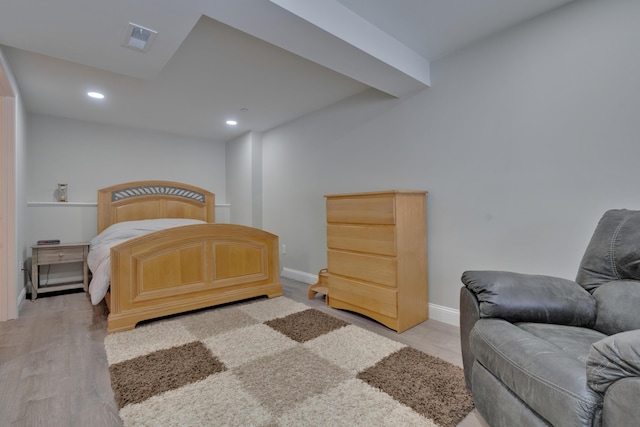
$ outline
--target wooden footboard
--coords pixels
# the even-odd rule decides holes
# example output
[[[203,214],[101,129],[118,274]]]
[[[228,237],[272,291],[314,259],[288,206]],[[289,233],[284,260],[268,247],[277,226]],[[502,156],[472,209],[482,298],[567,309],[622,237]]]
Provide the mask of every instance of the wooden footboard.
[[[277,236],[261,230],[240,225],[220,224],[203,224],[178,227],[156,232],[133,239],[112,248],[111,259],[110,313],[108,317],[108,333],[132,329],[140,321],[259,296],[277,297],[283,294],[279,278],[279,245]]]

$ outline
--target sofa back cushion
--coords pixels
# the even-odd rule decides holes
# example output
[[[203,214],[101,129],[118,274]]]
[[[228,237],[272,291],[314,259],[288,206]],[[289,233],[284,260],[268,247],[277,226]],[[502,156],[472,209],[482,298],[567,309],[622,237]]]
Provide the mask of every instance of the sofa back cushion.
[[[640,280],[640,211],[622,209],[607,211],[599,222],[584,255],[575,281],[592,293],[603,284],[618,280]]]
[[[596,301],[597,310],[596,317],[595,329],[608,335],[636,329],[640,329],[640,281],[624,280],[619,280],[606,283],[598,287],[592,294]]]

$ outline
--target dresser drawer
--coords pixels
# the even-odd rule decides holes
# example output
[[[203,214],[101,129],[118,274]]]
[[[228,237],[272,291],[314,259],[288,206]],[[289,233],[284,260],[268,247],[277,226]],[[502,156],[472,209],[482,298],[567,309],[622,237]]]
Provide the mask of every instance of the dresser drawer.
[[[341,225],[329,224],[327,227],[327,246],[331,249],[339,249],[383,255],[396,256],[396,229],[392,226],[367,226]]]
[[[78,247],[56,248],[40,248],[37,252],[37,262],[40,264],[51,264],[63,262],[65,263],[77,261],[80,262],[84,261],[84,248],[80,246]]]
[[[379,195],[367,197],[360,197],[354,198],[344,197],[328,197],[326,203],[326,214],[328,223],[370,224],[374,224],[391,225],[395,224],[395,198],[393,194],[387,195]]]
[[[333,250],[328,250],[328,269],[330,273],[350,278],[357,279],[390,287],[397,287],[397,262],[395,258],[346,252]]]
[[[397,299],[397,291],[393,289],[384,288],[362,282],[334,276],[329,273],[328,282],[328,291],[331,299],[340,300],[352,305],[390,317],[394,318],[398,318]]]

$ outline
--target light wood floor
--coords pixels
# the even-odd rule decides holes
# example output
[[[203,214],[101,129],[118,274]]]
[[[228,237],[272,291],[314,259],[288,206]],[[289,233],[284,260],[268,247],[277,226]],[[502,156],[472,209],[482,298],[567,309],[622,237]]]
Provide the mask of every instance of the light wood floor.
[[[33,302],[25,302],[18,319],[0,323],[0,426],[25,427],[76,427],[121,426],[111,388],[103,342],[106,332],[106,308],[102,305],[92,307],[86,293],[73,293],[63,295],[42,297]],[[462,367],[458,327],[431,320],[399,334],[363,316],[327,307],[321,294],[312,300],[307,299],[307,284],[282,278],[285,296],[331,314],[349,322],[389,337],[458,365]],[[475,410],[459,425],[464,427],[487,426],[479,414]]]

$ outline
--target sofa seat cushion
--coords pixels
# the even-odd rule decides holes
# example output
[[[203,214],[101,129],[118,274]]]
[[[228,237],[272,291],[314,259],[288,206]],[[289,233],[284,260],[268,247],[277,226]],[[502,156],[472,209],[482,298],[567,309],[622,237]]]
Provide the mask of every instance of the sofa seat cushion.
[[[518,323],[517,326],[521,329],[556,346],[560,350],[585,364],[585,366],[592,344],[606,337],[606,336],[599,332],[588,328],[572,327],[551,324],[529,323]]]
[[[471,349],[477,361],[502,382],[521,400],[552,425],[573,426],[586,426],[597,425],[601,415],[602,396],[587,385],[585,361],[592,343],[604,338],[604,334],[585,328],[557,325],[513,324],[501,319],[480,319],[473,328],[470,335]],[[482,393],[473,383],[473,393]]]

